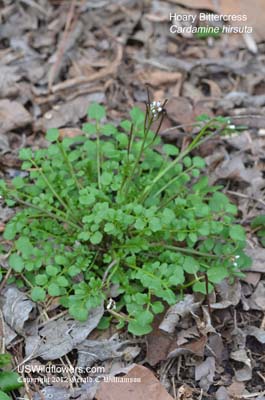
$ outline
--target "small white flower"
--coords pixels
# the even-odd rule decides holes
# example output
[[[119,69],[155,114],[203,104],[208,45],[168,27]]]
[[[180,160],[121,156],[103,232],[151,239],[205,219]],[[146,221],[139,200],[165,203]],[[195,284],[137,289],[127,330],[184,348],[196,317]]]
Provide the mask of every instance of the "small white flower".
[[[240,255],[235,255],[235,259],[239,259],[240,257]]]
[[[106,307],[108,311],[109,310],[112,309],[116,309],[116,304],[115,300],[114,300],[111,298],[110,298]]]
[[[233,266],[237,267],[238,265],[236,261],[235,263],[234,261]]]
[[[157,118],[159,114],[163,111],[163,109],[161,105],[161,102],[159,101],[153,101],[150,105],[150,110],[152,114],[155,117],[153,118]]]

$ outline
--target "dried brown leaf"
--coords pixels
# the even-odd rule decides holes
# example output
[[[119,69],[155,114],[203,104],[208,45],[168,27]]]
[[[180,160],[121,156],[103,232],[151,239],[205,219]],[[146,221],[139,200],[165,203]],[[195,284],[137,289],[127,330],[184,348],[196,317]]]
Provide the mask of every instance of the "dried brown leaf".
[[[260,247],[257,247],[253,248],[247,247],[246,252],[248,256],[252,259],[252,264],[250,268],[248,269],[249,271],[256,272],[265,273],[265,249]]]
[[[148,369],[143,366],[137,365],[124,377],[126,380],[126,384],[115,381],[111,382],[102,382],[95,396],[96,400],[145,400],[149,399],[156,400],[173,400],[173,398],[169,395],[165,389],[149,369]],[[135,382],[132,381],[139,380]]]
[[[176,327],[179,323],[180,319],[186,316],[191,312],[195,312],[194,311],[199,308],[200,302],[195,303],[195,300],[193,295],[186,295],[182,301],[180,301],[174,305],[169,308],[164,318],[159,327],[162,330],[169,333],[173,333]]]
[[[3,304],[3,315],[6,322],[13,330],[20,334],[25,335],[25,329],[24,324],[35,314],[36,310],[35,304],[28,298],[25,294],[14,287],[8,287],[4,292],[2,297],[1,295],[1,301]]]
[[[211,308],[214,309],[223,309],[228,307],[232,305],[235,306],[238,304],[241,298],[241,285],[239,281],[235,281],[234,285],[230,285],[227,280],[224,280],[224,281],[217,285],[216,286],[216,291],[221,300],[216,303],[212,304],[211,303]]]
[[[59,358],[76,348],[79,343],[83,342],[92,330],[96,328],[104,312],[104,308],[103,305],[90,311],[87,322],[79,322],[74,320],[68,316],[59,319],[55,321],[48,322],[44,327],[39,330],[38,335],[34,335],[26,337],[26,356],[32,358],[40,357],[45,360],[54,360]]]
[[[19,103],[15,101],[12,101],[5,99],[0,101],[0,135],[11,130],[23,127],[31,123],[32,121],[32,117],[26,109]]]
[[[250,298],[248,300],[248,304],[250,308],[250,309],[257,310],[265,311],[265,281],[263,280],[264,281],[260,281],[257,287]]]
[[[207,357],[206,360],[201,363],[196,365],[195,368],[195,380],[200,382],[199,383],[200,386],[206,393],[213,382],[215,373],[215,361],[214,357]]]

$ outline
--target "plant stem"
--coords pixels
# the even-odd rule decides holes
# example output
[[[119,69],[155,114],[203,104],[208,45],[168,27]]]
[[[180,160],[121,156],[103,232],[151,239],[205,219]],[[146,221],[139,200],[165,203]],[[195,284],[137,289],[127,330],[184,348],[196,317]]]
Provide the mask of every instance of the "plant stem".
[[[128,322],[132,321],[132,319],[131,318],[124,315],[122,315],[113,310],[109,309],[111,310],[107,310],[109,313],[119,319],[124,320]]]
[[[148,122],[147,127],[144,128],[144,136],[139,153],[136,159],[132,170],[127,180],[127,182],[125,181],[123,185],[123,187],[126,183],[125,195],[127,194],[129,186],[129,184],[132,180],[135,172],[138,166],[142,156],[145,149],[145,145],[148,134],[153,121],[153,118],[151,117]]]
[[[152,196],[155,197],[156,197],[162,192],[169,186],[177,180],[183,175],[188,172],[189,172],[194,168],[196,167],[192,166],[183,171],[178,175],[174,177],[168,182]]]
[[[75,174],[72,164],[71,164],[63,146],[62,143],[57,140],[57,144],[64,159],[66,164],[68,167],[70,174],[72,177],[78,190],[80,190],[82,186],[81,185],[78,181]]]
[[[208,309],[208,310],[210,317],[212,316],[211,307],[209,293],[209,284],[208,275],[206,273],[204,274],[205,278],[206,294]]]
[[[204,277],[205,276],[200,276],[198,277],[187,284],[186,285],[182,285],[181,288],[182,290],[194,285],[196,282],[201,281]]]
[[[209,123],[205,125],[199,133],[194,139],[188,147],[176,157],[174,161],[166,166],[154,179],[152,183],[148,186],[146,188],[143,192],[141,197],[141,201],[145,200],[148,194],[156,183],[169,171],[192,150],[197,147],[200,143],[200,138],[205,134],[207,130],[210,126],[213,121],[210,121]]]
[[[41,212],[46,214],[48,216],[53,219],[56,219],[69,225],[75,228],[76,229],[80,230],[80,227],[74,223],[56,214],[54,214],[46,210],[45,210],[38,206],[28,202],[20,199],[17,197],[13,195],[12,196],[17,202],[26,206],[37,210]]]
[[[163,243],[150,243],[149,246],[152,247],[164,247],[165,249],[172,250],[177,250],[177,251],[189,254],[205,257],[216,258],[218,258],[218,256],[213,254],[206,253],[191,249],[188,248],[175,246],[171,245],[167,245]]]
[[[57,199],[66,210],[71,212],[71,211],[68,206],[58,194],[55,190],[46,176],[43,172],[38,166],[32,158],[31,160],[30,160],[35,167],[36,168],[37,168],[40,174],[44,180],[50,190]]]
[[[170,289],[165,282],[164,282],[160,279],[159,278],[159,277],[153,274],[148,271],[143,270],[143,269],[138,267],[134,265],[127,264],[129,267],[135,270],[140,271],[146,275],[156,280],[159,280],[160,281],[162,286],[164,286],[167,290],[171,290]]]
[[[97,138],[96,142],[97,146],[97,168],[98,186],[100,190],[101,188],[101,168],[100,151],[100,135],[98,122],[96,122],[96,128]]]

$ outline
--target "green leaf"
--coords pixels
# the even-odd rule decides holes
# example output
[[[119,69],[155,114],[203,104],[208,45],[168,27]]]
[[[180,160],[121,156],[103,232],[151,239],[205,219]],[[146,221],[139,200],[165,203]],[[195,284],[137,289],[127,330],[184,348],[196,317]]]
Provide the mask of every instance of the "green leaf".
[[[9,396],[1,390],[0,391],[0,400],[12,400],[10,396]]]
[[[148,301],[148,295],[143,293],[139,293],[135,294],[134,298],[137,304],[139,305],[143,305],[147,303]]]
[[[87,320],[88,316],[88,309],[84,307],[82,307],[82,305],[78,303],[79,304],[74,304],[70,306],[69,311],[70,315],[71,315],[76,319],[79,321],[83,322]]]
[[[68,270],[68,274],[72,277],[73,277],[79,274],[81,271],[79,267],[75,265],[72,265]]]
[[[109,328],[111,319],[111,317],[102,317],[97,327],[97,329],[101,330],[105,330],[105,329]]]
[[[37,286],[33,288],[31,292],[31,296],[32,300],[36,302],[40,301],[44,301],[46,297],[46,293],[44,289],[38,286]]]
[[[25,184],[25,183],[22,177],[18,176],[19,177],[15,177],[12,181],[13,186],[17,189],[21,189]]]
[[[205,162],[203,158],[196,156],[194,158],[193,156],[192,162],[194,167],[201,169],[205,167]]]
[[[90,242],[95,245],[100,243],[102,241],[103,235],[102,236],[101,232],[98,231],[94,233],[90,238]]]
[[[172,156],[177,155],[179,154],[179,150],[176,146],[169,144],[165,144],[163,147],[163,152],[168,155]]]
[[[35,283],[38,285],[43,286],[47,283],[48,279],[47,275],[43,274],[40,274],[36,275],[35,279]]]
[[[174,268],[171,268],[172,272],[172,275],[171,273],[168,281],[171,286],[173,285],[176,286],[180,284],[183,284],[185,280],[184,272],[182,268],[178,266],[174,266]]]
[[[104,230],[105,232],[110,234],[114,232],[115,232],[116,229],[114,224],[112,223],[107,223],[104,228]]]
[[[113,174],[108,172],[103,172],[101,176],[101,181],[102,185],[107,186],[109,186],[112,181],[113,177]]]
[[[198,263],[193,257],[187,256],[186,255],[183,266],[184,271],[190,274],[194,274],[198,272],[199,268],[199,264]]]
[[[210,268],[207,272],[208,280],[213,283],[219,283],[225,278],[229,275],[228,269],[221,265]]]
[[[32,159],[32,150],[28,148],[24,148],[19,151],[19,158],[22,160],[28,160]]]
[[[50,141],[48,142],[53,142],[57,140],[59,137],[59,130],[56,128],[51,128],[47,130],[46,136],[46,140]]]
[[[59,272],[59,268],[55,266],[49,265],[46,266],[46,271],[49,276],[56,276]]]
[[[57,255],[56,254],[55,259],[56,264],[64,266],[67,264],[67,258],[61,255]]]
[[[129,147],[128,146],[129,139],[127,135],[123,133],[118,133],[120,134],[116,135],[116,139],[119,143],[120,147],[125,148]]]
[[[232,239],[236,241],[245,241],[246,238],[245,231],[242,226],[238,225],[232,225],[229,230],[229,234]]]
[[[202,122],[206,122],[210,121],[211,117],[209,115],[205,114],[202,114],[198,116],[197,115],[195,119],[198,121]]]
[[[82,127],[83,132],[84,132],[88,134],[95,135],[97,131],[95,125],[91,123],[84,123]]]
[[[120,124],[121,128],[128,132],[130,132],[131,128],[132,122],[128,120],[123,120],[125,121],[121,121]]]
[[[50,296],[59,296],[61,293],[60,287],[55,283],[51,283],[48,287],[48,292]]]
[[[6,353],[4,354],[0,354],[0,368],[4,367],[2,366],[10,365],[11,363],[11,359],[12,359],[10,354]]]
[[[6,226],[5,230],[3,235],[4,239],[9,240],[13,240],[15,237],[17,232],[16,229],[15,224],[11,222],[9,222]]]
[[[18,272],[22,272],[22,271],[24,268],[24,262],[23,260],[18,254],[14,253],[13,255],[12,253],[8,260],[9,262],[10,267],[15,271]]]
[[[56,281],[60,287],[68,287],[69,285],[69,283],[67,279],[63,276],[58,276],[60,277],[57,277]]]
[[[117,128],[114,125],[110,124],[106,124],[101,127],[101,133],[106,136],[109,136],[116,135],[118,132]]]
[[[150,229],[153,231],[151,232],[156,232],[162,229],[162,227],[160,219],[156,217],[154,217],[150,219],[149,223]]]
[[[142,219],[138,218],[135,223],[134,226],[137,230],[141,230],[140,231],[144,229],[146,225],[145,221]]]
[[[229,203],[228,199],[224,194],[219,192],[215,192],[210,200],[209,205],[210,207],[213,212],[225,211],[227,206]]]
[[[130,110],[130,115],[134,124],[139,126],[140,124],[144,122],[145,114],[141,109],[137,107],[133,107],[131,111]]]
[[[265,215],[263,214],[264,215],[260,215],[256,217],[252,220],[251,225],[252,228],[256,228],[260,226],[265,226]]]
[[[94,195],[92,194],[82,194],[81,196],[80,194],[79,200],[80,204],[86,205],[90,205],[94,203],[96,199]]]
[[[206,283],[204,282],[199,281],[197,282],[193,285],[193,290],[194,292],[198,292],[206,295],[207,294],[206,287]],[[210,282],[208,285],[209,294],[210,293],[211,293],[214,288],[213,285],[212,286]]]
[[[97,103],[92,103],[89,107],[87,113],[89,118],[92,119],[99,121],[103,119],[104,118],[106,114],[105,109],[102,105],[100,105]]]
[[[21,380],[21,377],[16,372],[6,371],[1,371],[0,374],[0,387],[3,392],[9,392],[24,386]]]
[[[157,301],[151,304],[152,311],[155,313],[153,314],[158,314],[163,312],[164,311],[164,307],[162,303],[159,301]]]
[[[16,241],[16,246],[17,250],[21,252],[24,257],[29,257],[31,254],[32,256],[33,248],[33,247],[28,237],[22,236]]]
[[[134,321],[130,321],[128,325],[128,331],[137,336],[140,336],[145,335],[151,332],[152,330],[152,326],[148,324],[145,325],[140,322],[133,320]]]

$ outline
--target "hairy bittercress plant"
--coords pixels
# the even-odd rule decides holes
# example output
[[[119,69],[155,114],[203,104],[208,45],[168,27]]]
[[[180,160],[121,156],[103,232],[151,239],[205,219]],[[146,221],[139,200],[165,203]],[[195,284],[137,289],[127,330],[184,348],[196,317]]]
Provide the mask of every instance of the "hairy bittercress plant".
[[[146,108],[146,114],[136,107],[131,110],[131,120],[122,121],[119,128],[105,122],[105,108],[93,103],[88,110],[89,122],[83,125],[84,136],[60,139],[58,129],[49,129],[46,139],[52,143],[48,148],[32,152],[29,148],[21,150],[22,169],[28,173],[25,178],[17,177],[7,184],[1,180],[1,193],[8,207],[19,204],[23,206],[5,227],[4,238],[14,243],[8,260],[16,281],[21,276],[30,288],[32,300],[44,302],[50,297],[58,297],[62,305],[78,320],[86,320],[90,309],[105,302],[107,315],[119,317],[121,326],[127,321],[129,331],[137,335],[145,334],[151,331],[151,325],[154,315],[162,312],[166,304],[174,304],[187,289],[204,293],[212,290],[214,285],[227,277],[241,276],[240,270],[250,264],[244,252],[245,238],[244,228],[235,223],[236,208],[218,188],[209,185],[207,177],[200,174],[205,165],[204,160],[197,156],[191,158],[190,153],[214,129],[222,127],[224,120],[217,119],[207,122],[189,146],[181,152],[175,146],[162,143],[157,132],[151,131],[154,121],[161,125],[164,105],[153,103]],[[100,327],[107,326],[109,316],[101,321]]]

